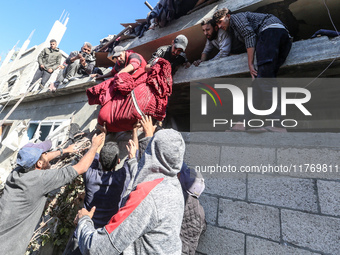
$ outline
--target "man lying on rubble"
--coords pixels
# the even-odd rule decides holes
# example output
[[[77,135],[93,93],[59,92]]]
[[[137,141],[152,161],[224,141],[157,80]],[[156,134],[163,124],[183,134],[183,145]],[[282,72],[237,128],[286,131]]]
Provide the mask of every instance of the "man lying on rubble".
[[[182,221],[184,206],[184,200],[180,184],[177,178],[177,174],[180,170],[183,163],[183,159],[185,148],[185,144],[180,133],[174,130],[168,129],[157,132],[151,139],[141,160],[137,163],[136,158],[134,157],[136,149],[133,142],[129,141],[129,151],[130,157],[128,164],[133,177],[130,182],[133,190],[128,196],[127,201],[123,200],[122,206],[118,212],[113,216],[108,224],[103,228],[95,229],[93,224],[92,217],[95,211],[94,206],[89,212],[84,208],[78,212],[77,219],[79,221],[76,231],[80,249],[83,254],[181,254],[181,249],[180,230]]]
[[[275,79],[254,79],[257,78],[276,78],[278,72],[280,67],[285,61],[290,51],[292,43],[287,29],[280,19],[271,14],[267,14],[248,12],[244,12],[233,14],[226,7],[214,13],[213,17],[218,26],[228,32],[233,36],[244,42],[247,49],[249,71],[251,76],[254,81],[252,85],[253,89],[253,105],[256,110],[263,104],[264,109],[269,109],[272,105],[272,89],[278,85]],[[274,127],[270,126],[263,128],[254,129],[253,132],[286,132],[286,129],[281,126],[281,121],[276,121]],[[273,114],[266,117],[269,119],[282,119],[280,105],[278,101],[278,106]],[[246,131],[245,124],[238,123],[230,129],[233,131]],[[243,121],[247,123],[252,116],[252,114],[247,107]],[[255,69],[254,62],[255,51],[256,49],[257,69]]]
[[[111,78],[112,77],[117,73],[127,73],[131,74],[132,78],[136,79],[145,73],[145,69],[146,63],[145,59],[139,54],[131,50],[126,50],[121,46],[116,46],[113,50],[112,55],[112,59],[117,62],[116,63],[113,69],[108,73],[104,75],[96,74],[92,74],[91,77],[95,77],[97,79]]]
[[[28,144],[19,150],[17,157],[17,166],[9,175],[7,179],[3,195],[0,199],[0,234],[1,254],[12,255],[24,254],[30,241],[32,235],[44,209],[48,193],[70,182],[80,174],[86,172],[94,158],[97,148],[104,142],[104,133],[93,137],[91,147],[85,155],[76,165],[64,167],[60,169],[50,169],[49,161],[65,153],[71,153],[75,152],[75,145],[71,145],[64,150],[60,149],[56,151],[47,152],[51,147],[51,141],[47,141],[37,144]]]
[[[228,56],[231,50],[231,39],[227,31],[218,28],[214,19],[210,18],[206,19],[204,19],[201,23],[201,25],[203,32],[207,39],[206,42],[205,47],[201,55],[201,59],[194,61],[193,64],[197,67],[200,63],[208,60],[209,56],[215,48],[219,51],[216,56],[211,59],[211,60],[215,60],[219,58]]]
[[[82,47],[80,51],[75,51],[71,52],[69,56],[66,60],[67,67],[60,71],[56,80],[53,84],[50,85],[50,90],[54,91],[61,83],[65,84],[70,81],[89,76],[92,72],[96,62],[96,59],[92,51],[92,46],[89,42],[85,42]]]
[[[190,63],[187,58],[185,52],[186,48],[188,44],[188,40],[186,36],[182,35],[179,35],[173,40],[171,45],[162,46],[157,49],[152,55],[151,59],[149,60],[147,65],[145,69],[147,73],[148,72],[149,72],[151,68],[159,58],[163,58],[170,62],[172,70],[172,75],[174,75],[178,68],[183,65],[187,68],[190,67]]]

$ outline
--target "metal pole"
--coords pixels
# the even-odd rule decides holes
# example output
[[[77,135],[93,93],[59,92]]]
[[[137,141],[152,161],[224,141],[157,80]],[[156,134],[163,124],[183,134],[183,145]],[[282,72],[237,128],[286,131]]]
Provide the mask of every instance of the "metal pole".
[[[144,3],[152,12],[153,8],[146,0]]]

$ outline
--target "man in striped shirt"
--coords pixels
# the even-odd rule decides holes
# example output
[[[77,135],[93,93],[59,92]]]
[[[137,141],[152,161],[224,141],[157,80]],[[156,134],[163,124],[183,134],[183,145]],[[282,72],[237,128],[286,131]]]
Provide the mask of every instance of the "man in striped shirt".
[[[288,55],[292,45],[289,33],[284,24],[274,15],[248,12],[244,12],[233,14],[227,9],[223,8],[215,13],[213,17],[219,27],[227,31],[238,39],[244,42],[247,49],[249,71],[253,80],[257,78],[275,78],[276,77],[280,67],[285,61]],[[272,105],[272,88],[277,86],[277,83],[272,79],[269,83],[268,80],[257,80],[252,83],[253,91],[253,107],[258,110],[263,102],[265,109],[269,109]],[[274,126],[269,126],[257,131],[283,132],[287,132],[281,125],[281,121],[276,121]],[[281,114],[280,103],[279,101],[275,113],[268,116],[272,119],[281,119]],[[234,131],[246,131],[243,124],[238,124],[233,127]],[[253,116],[247,108],[245,115],[246,122]],[[255,50],[256,48],[257,71],[254,66],[254,60]]]

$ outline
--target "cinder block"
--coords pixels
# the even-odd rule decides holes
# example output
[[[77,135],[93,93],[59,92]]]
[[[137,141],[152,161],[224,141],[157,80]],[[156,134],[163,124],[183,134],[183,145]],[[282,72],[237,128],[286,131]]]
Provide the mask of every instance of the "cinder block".
[[[314,181],[307,179],[301,179],[285,177],[278,177],[262,175],[263,176],[255,175],[248,175],[248,200],[255,202],[282,207],[286,207],[290,208],[303,210],[306,211],[317,212],[317,197],[315,193],[314,186]]]
[[[258,236],[270,239],[275,241],[279,241],[280,237],[280,230],[279,209],[271,207],[253,204],[237,201],[233,202],[232,200],[220,199],[219,204],[218,225],[231,229]]]
[[[217,164],[219,164],[220,154],[220,147],[218,146],[214,146],[203,144],[186,144],[185,161],[187,164],[194,168],[197,166],[199,167],[208,166],[213,166]]]
[[[249,255],[274,255],[272,254],[279,255],[317,255],[317,253],[312,253],[312,252],[288,246],[284,244],[281,244],[266,240],[258,238],[247,236],[246,241],[247,245],[246,246],[246,254]]]
[[[340,179],[340,163],[339,165],[340,152],[336,150],[326,149],[327,148],[319,149],[305,149],[292,148],[288,149],[277,149],[277,157],[278,165],[288,166],[292,166],[290,173],[285,173],[282,175],[288,175],[296,177],[310,178],[327,179]]]
[[[219,255],[224,255],[228,254],[233,255],[244,255],[244,234],[242,234],[224,229],[209,225],[208,226],[206,232],[201,236],[199,244],[197,251],[201,253]]]
[[[232,166],[236,166],[239,171],[240,167],[251,166],[259,166],[262,164],[274,164],[275,160],[275,148],[247,147],[231,147],[223,146],[221,153],[221,165],[229,166],[229,164]]]
[[[203,175],[205,179],[206,188],[205,189],[205,193],[213,194],[229,198],[245,199],[246,195],[246,175],[244,174],[232,175],[231,177],[227,177],[230,175],[224,174],[209,174],[203,173]]]
[[[324,216],[316,215],[294,211],[286,210],[281,210],[282,228],[283,241],[291,243],[297,246],[305,247],[313,250],[319,252],[330,254],[339,254],[340,248],[340,219]]]
[[[204,209],[205,213],[206,222],[210,224],[215,225],[216,224],[218,203],[218,198],[202,194],[199,198],[199,200],[201,204]]]
[[[318,188],[319,200],[322,214],[328,214],[336,216],[340,216],[340,183],[338,182],[326,181],[322,181],[318,180],[317,183]]]

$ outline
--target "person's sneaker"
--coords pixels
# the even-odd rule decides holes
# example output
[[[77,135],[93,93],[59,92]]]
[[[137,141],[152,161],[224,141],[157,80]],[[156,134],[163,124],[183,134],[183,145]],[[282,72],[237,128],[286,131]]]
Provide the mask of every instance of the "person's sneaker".
[[[287,131],[287,129],[285,128],[276,127],[268,126],[264,128],[266,129],[266,130],[270,132],[275,132],[286,133]]]
[[[72,77],[67,80],[70,81],[79,80],[81,78],[76,77]]]
[[[65,78],[63,81],[63,84],[65,84],[69,82],[69,79]]]

